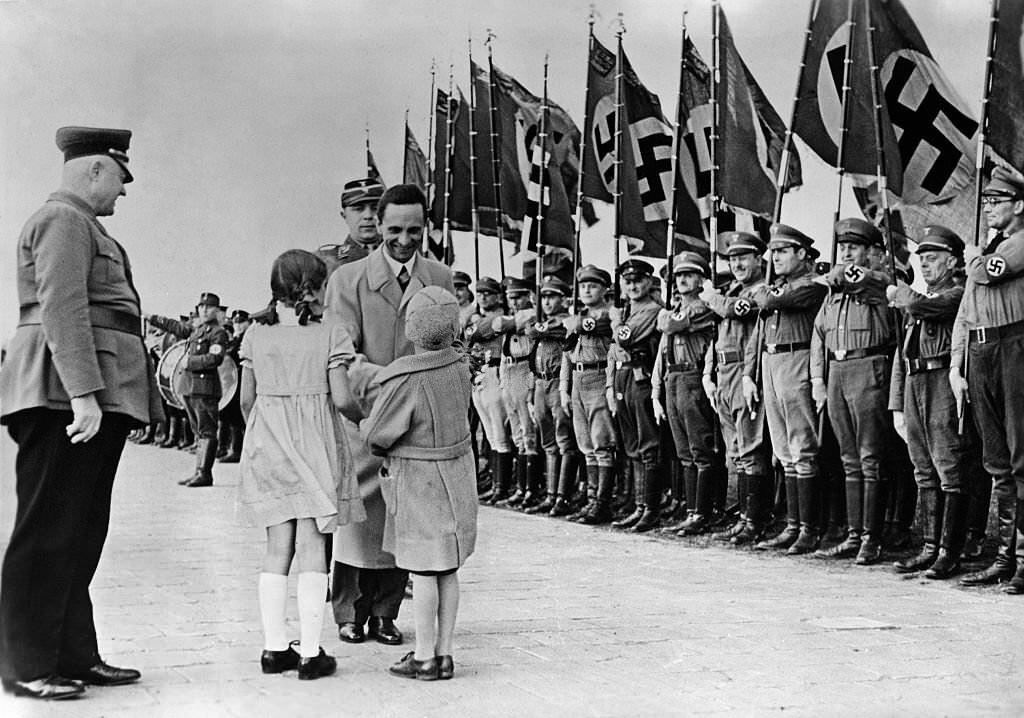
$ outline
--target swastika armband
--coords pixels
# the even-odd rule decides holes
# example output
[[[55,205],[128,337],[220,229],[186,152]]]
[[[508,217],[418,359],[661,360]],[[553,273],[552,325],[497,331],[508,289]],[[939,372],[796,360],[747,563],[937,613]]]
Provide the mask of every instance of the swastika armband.
[[[221,345],[217,344],[210,345],[209,354],[217,356],[223,353],[224,349]]]
[[[852,284],[858,284],[864,281],[866,274],[865,270],[861,267],[857,265],[849,265],[844,269],[843,274],[845,280]]]
[[[632,334],[632,328],[628,325],[622,325],[617,328],[616,334],[616,338],[619,342],[628,341]]]
[[[1002,256],[996,255],[992,255],[985,261],[985,269],[988,275],[993,278],[999,278],[1006,272],[1007,268],[1006,260]]]
[[[596,320],[592,317],[589,316],[582,319],[580,325],[581,330],[585,332],[593,332],[596,327]]]
[[[746,316],[752,309],[752,303],[747,298],[739,298],[734,305],[734,312],[736,316],[741,317]]]

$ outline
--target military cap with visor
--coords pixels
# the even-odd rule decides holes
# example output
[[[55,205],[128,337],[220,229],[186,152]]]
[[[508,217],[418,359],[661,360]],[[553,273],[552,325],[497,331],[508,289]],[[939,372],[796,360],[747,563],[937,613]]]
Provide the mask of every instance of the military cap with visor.
[[[203,292],[200,296],[197,306],[210,306],[219,308],[223,311],[227,311],[227,307],[221,304],[221,301],[218,295],[212,292]]]
[[[860,244],[866,246],[873,246],[884,247],[883,235],[879,229],[868,221],[858,218],[845,218],[837,222],[834,227],[835,241]]]
[[[915,253],[920,254],[930,251],[946,251],[957,257],[963,257],[965,243],[955,232],[943,226],[934,224],[925,226],[922,230],[922,234]]]
[[[767,248],[764,242],[756,235],[750,232],[738,231],[723,232],[718,235],[719,246],[724,248],[724,255],[728,257],[749,253],[754,253],[760,255],[764,254]]]
[[[378,202],[384,193],[385,187],[380,180],[372,178],[365,178],[347,182],[343,187],[341,198],[341,204],[343,208],[366,202]]]
[[[516,277],[508,276],[502,280],[505,293],[510,295],[526,293],[531,292],[532,286],[524,280]]]
[[[996,167],[993,171],[990,180],[982,191],[982,197],[997,197],[1009,199],[1024,198],[1024,180],[1021,176],[1002,167]]]
[[[578,283],[587,282],[595,282],[603,285],[607,287],[611,285],[611,276],[607,271],[592,264],[588,264],[580,268],[577,272],[576,279]]]
[[[481,277],[476,284],[476,289],[477,293],[501,294],[502,289],[501,285],[494,279],[489,277]]]
[[[250,314],[245,310],[237,309],[232,311],[230,318],[232,322],[244,322],[250,320]]]
[[[794,227],[780,223],[776,223],[771,226],[768,250],[790,247],[806,250],[809,258],[814,259],[820,257],[820,252],[814,248],[812,239]]]
[[[549,295],[559,295],[564,297],[569,295],[572,291],[570,285],[557,277],[549,277],[542,285],[540,291],[540,296]]]
[[[453,286],[464,286],[468,287],[471,283],[471,279],[468,273],[461,271],[453,271]]]
[[[674,256],[672,267],[673,275],[678,275],[687,272],[693,272],[701,274],[706,278],[710,276],[710,264],[700,254],[690,251],[684,251]]]
[[[65,162],[81,157],[103,155],[111,158],[120,166],[124,173],[124,184],[134,181],[128,166],[129,159],[127,154],[132,134],[131,130],[74,126],[66,126],[58,129],[56,133],[56,145],[63,153]]]
[[[653,266],[647,262],[636,258],[631,258],[620,264],[619,273],[623,279],[632,280],[653,276],[654,272]]]

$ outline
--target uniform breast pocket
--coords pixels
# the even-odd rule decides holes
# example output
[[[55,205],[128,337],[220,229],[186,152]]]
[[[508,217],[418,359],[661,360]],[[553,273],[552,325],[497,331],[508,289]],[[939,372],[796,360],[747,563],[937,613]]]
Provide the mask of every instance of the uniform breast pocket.
[[[116,283],[126,281],[126,273],[123,256],[117,247],[107,243],[101,243],[93,262],[92,273],[94,279],[104,283]]]

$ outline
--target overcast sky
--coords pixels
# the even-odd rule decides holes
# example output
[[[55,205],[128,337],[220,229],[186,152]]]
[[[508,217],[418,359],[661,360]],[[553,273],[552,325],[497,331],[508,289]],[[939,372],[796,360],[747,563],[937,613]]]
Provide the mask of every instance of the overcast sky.
[[[0,0],[0,162],[4,175],[0,203],[0,336],[12,332],[18,318],[13,249],[22,224],[59,183],[61,157],[54,144],[54,129],[68,123],[133,129],[131,164],[136,179],[105,226],[127,248],[146,311],[176,315],[191,308],[201,291],[217,291],[229,306],[254,309],[269,300],[269,268],[274,256],[291,247],[311,248],[345,238],[338,198],[343,182],[364,175],[364,128],[369,122],[374,153],[387,183],[401,180],[403,116],[407,107],[414,132],[426,148],[431,58],[439,62],[439,82],[446,87],[448,64],[454,62],[457,82],[467,88],[467,38],[472,36],[476,59],[485,61],[485,28],[493,28],[495,62],[539,95],[544,51],[550,52],[550,96],[582,123],[589,3],[583,0],[451,1],[427,0]],[[625,15],[625,48],[639,77],[660,96],[666,113],[674,113],[678,66],[680,12],[689,9],[688,27],[701,53],[710,60],[710,0],[597,2],[597,37],[611,46],[616,12]],[[782,117],[789,121],[809,0],[723,0],[738,49]],[[989,5],[985,0],[904,0],[939,63],[977,115],[982,84]],[[786,199],[782,218],[819,238],[828,237],[837,188],[835,173],[801,146],[806,186]],[[584,231],[584,251],[591,261],[610,262],[610,221]],[[472,269],[472,250],[457,243],[458,266]],[[483,257],[484,273],[498,273],[492,243]]]

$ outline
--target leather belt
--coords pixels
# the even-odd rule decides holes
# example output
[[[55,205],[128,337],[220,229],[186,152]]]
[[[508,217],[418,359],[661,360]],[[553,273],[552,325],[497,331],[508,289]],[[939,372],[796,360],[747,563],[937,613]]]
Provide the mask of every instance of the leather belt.
[[[502,356],[502,362],[508,365],[512,365],[529,360],[529,355],[518,357],[514,357],[507,355]]]
[[[912,375],[929,371],[948,368],[951,364],[951,356],[947,354],[939,356],[924,358],[919,358],[906,360],[907,371],[908,375]]]
[[[597,361],[595,362],[574,362],[573,367],[574,371],[579,372],[591,370],[601,370],[607,368],[607,361]]]
[[[765,344],[765,352],[769,354],[791,353],[797,351],[810,349],[810,341],[805,342],[798,342],[785,344],[773,343],[769,343]]]
[[[535,374],[536,378],[539,380],[546,381],[555,379],[560,377],[560,368],[557,368],[552,371],[547,373],[543,372],[539,372]]]
[[[1024,321],[1019,321],[1010,324],[992,327],[982,327],[968,331],[969,341],[980,344],[990,343],[999,340],[1012,338],[1024,335]]]
[[[96,305],[88,305],[91,326],[95,328],[103,328],[121,332],[141,337],[142,333],[141,317],[122,311]],[[19,326],[41,325],[41,311],[39,303],[20,307],[20,313]]]
[[[829,359],[835,361],[843,361],[878,356],[888,355],[894,348],[890,345],[881,345],[872,347],[844,350],[828,351]]]
[[[743,360],[743,356],[738,350],[725,350],[723,351],[716,351],[716,355],[720,364],[725,365],[739,362]]]
[[[698,371],[702,368],[692,362],[684,361],[677,363],[669,364],[667,368],[667,374],[689,371]]]

